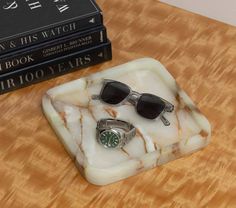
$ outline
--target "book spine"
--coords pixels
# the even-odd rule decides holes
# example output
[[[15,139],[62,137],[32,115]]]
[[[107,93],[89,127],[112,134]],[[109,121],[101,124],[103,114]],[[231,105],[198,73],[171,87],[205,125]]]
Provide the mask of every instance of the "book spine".
[[[11,55],[8,54],[4,56],[0,57],[0,74],[6,73],[10,71],[14,71],[20,68],[35,64],[41,62],[71,53],[98,45],[103,43],[107,41],[106,33],[105,28],[99,28],[99,30],[89,32],[85,34],[80,35],[73,35],[73,37],[67,38],[60,41],[53,41],[53,43],[43,44],[41,46],[33,47],[29,50],[24,49],[11,54]]]
[[[39,30],[41,31],[33,32],[29,32],[25,34],[24,35],[20,34],[16,36],[8,38],[8,40],[4,41],[0,41],[0,54],[3,54],[23,48],[37,44],[47,41],[55,39],[67,35],[87,29],[101,25],[102,25],[103,20],[102,15],[101,13],[97,13],[97,14],[81,19],[76,20],[68,22],[69,23],[54,26],[50,28]]]
[[[112,57],[111,46],[110,41],[109,43],[103,44],[98,47],[93,47],[92,49],[86,50],[69,55],[62,58],[58,58],[51,61],[49,61],[22,69],[17,71],[4,74],[0,76],[0,94],[4,94],[4,93],[24,87],[46,80],[65,74],[72,72],[76,70],[91,66],[111,59]]]

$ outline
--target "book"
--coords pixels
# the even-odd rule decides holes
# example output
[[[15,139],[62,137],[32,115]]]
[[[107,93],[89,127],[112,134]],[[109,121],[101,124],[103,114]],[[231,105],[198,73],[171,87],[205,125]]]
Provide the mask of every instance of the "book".
[[[94,0],[25,0],[21,1],[9,0],[1,0],[0,3],[0,54],[26,47],[32,45],[47,41],[93,27],[101,25],[103,21],[102,14],[100,9]]]
[[[78,33],[70,35],[69,36],[60,38],[57,40],[50,41],[46,43],[43,43],[13,52],[0,56],[0,74],[6,73],[10,71],[14,71],[21,68],[41,62],[61,56],[74,52],[95,46],[102,43],[106,42],[107,40],[105,27],[96,27],[96,28],[88,30]]]
[[[46,80],[80,69],[94,65],[112,59],[111,43],[108,40],[108,42],[82,51],[73,53],[69,55],[51,60],[52,61],[47,61],[12,72],[7,73],[0,75],[0,94],[1,94],[37,83]]]

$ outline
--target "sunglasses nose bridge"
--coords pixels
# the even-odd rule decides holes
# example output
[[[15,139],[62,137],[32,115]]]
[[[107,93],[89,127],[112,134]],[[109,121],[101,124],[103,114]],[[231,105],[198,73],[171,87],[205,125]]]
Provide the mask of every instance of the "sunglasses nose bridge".
[[[140,94],[138,92],[132,91],[128,97],[127,99],[128,101],[129,102],[134,105],[136,105],[140,96]]]

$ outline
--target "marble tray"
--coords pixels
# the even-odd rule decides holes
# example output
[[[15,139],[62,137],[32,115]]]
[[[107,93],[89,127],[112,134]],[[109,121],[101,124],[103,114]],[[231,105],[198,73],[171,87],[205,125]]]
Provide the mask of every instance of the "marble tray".
[[[135,60],[130,62],[62,85],[49,90],[43,97],[43,110],[49,122],[68,152],[75,162],[82,175],[92,184],[101,185],[109,184],[163,164],[180,157],[194,152],[204,147],[209,143],[211,132],[211,127],[206,117],[202,115],[196,106],[183,90],[181,90],[174,79],[164,67],[156,60],[149,58]],[[175,108],[174,112],[165,114],[165,117],[171,122],[170,126],[164,126],[160,119],[150,120],[144,118],[138,115],[132,105],[124,105],[116,107],[107,105],[97,100],[92,100],[91,96],[99,93],[102,86],[102,82],[104,78],[117,80],[128,84],[132,89],[141,93],[145,92],[155,94],[174,104]],[[115,118],[128,121],[134,125],[137,129],[137,134],[128,144],[121,149],[107,149],[97,143],[96,136],[96,127],[97,121],[103,118]]]

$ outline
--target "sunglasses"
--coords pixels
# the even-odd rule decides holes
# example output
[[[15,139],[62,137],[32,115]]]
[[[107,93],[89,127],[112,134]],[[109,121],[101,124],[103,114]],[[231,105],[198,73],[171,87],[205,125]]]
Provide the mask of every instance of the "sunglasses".
[[[170,122],[162,115],[166,112],[172,112],[174,109],[174,105],[173,105],[167,101],[162,98],[152,94],[147,93],[143,93],[141,94],[137,92],[132,90],[129,86],[121,82],[116,81],[107,79],[105,79],[103,83],[103,86],[99,95],[94,95],[93,94],[92,99],[97,100],[99,100],[107,104],[114,105],[121,105],[125,103],[126,102],[133,104],[136,108],[137,113],[141,116],[148,119],[155,119],[159,116],[164,125],[169,126]]]

